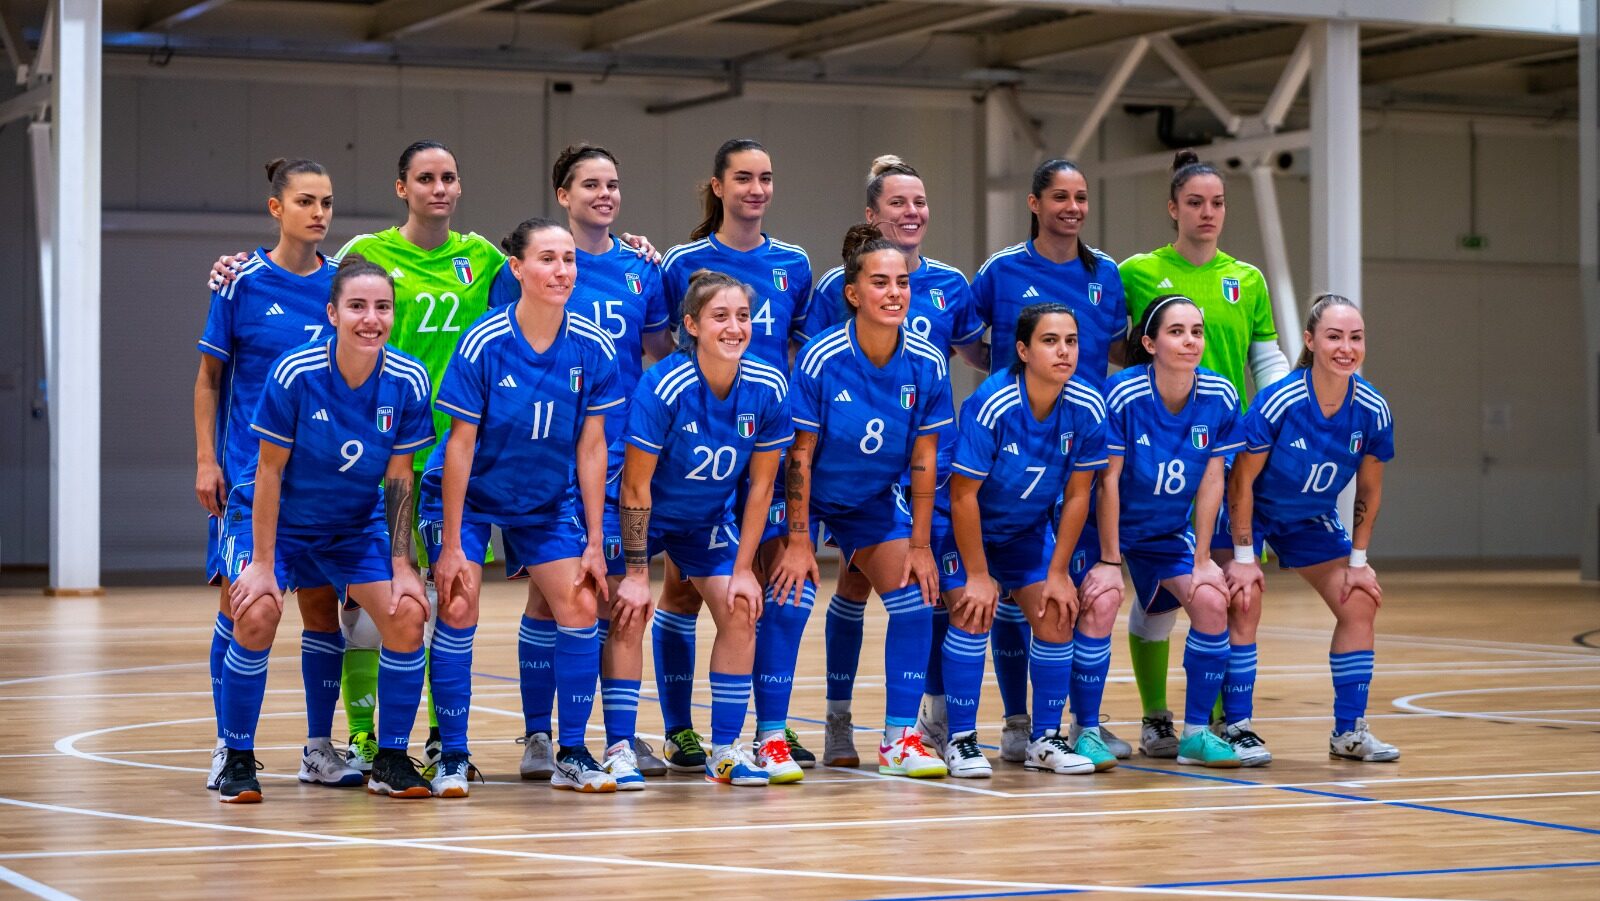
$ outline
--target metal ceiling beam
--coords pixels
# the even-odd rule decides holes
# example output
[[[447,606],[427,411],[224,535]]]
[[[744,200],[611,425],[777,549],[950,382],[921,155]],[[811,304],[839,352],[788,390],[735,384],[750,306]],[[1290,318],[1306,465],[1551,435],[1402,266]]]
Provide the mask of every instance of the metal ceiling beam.
[[[1557,65],[1541,66],[1529,73],[1528,84],[1530,92],[1537,94],[1548,94],[1571,90],[1580,86],[1578,60],[1575,58]]]
[[[661,36],[675,31],[700,25],[770,5],[777,0],[635,0],[622,6],[609,9],[592,17],[590,39],[585,49],[609,49]]]
[[[1502,37],[1476,37],[1471,37],[1368,57],[1362,61],[1362,82],[1368,84],[1425,76],[1455,70],[1505,63],[1547,55],[1570,53],[1572,48],[1568,41]]]
[[[23,39],[16,12],[9,0],[0,0],[0,41],[12,70],[17,74],[18,84],[26,80],[27,68],[32,59],[31,51]]]
[[[1200,68],[1207,70],[1228,68],[1286,58],[1293,52],[1304,31],[1303,27],[1289,22],[1262,29],[1228,36],[1182,44],[1183,48]]]
[[[864,49],[877,44],[918,36],[942,29],[953,29],[1011,16],[1017,11],[1009,7],[948,5],[907,2],[892,2],[854,10],[801,26],[795,40],[762,52],[762,56],[782,53],[792,58],[815,58]]]
[[[1194,92],[1196,96],[1216,117],[1230,135],[1238,133],[1242,118],[1232,111],[1211,86],[1186,53],[1176,46],[1168,35],[1160,34],[1149,37],[1151,47],[1183,82]]]
[[[148,31],[162,31],[197,17],[226,4],[230,0],[151,0],[141,29]]]
[[[425,30],[455,19],[499,5],[504,0],[384,0],[374,6],[370,37],[375,40],[386,40]]]
[[[1002,66],[1034,66],[1066,54],[1125,39],[1161,33],[1172,29],[1196,24],[1201,21],[1193,16],[1165,15],[1128,15],[1107,13],[1075,16],[1002,34],[995,42],[990,64]]]

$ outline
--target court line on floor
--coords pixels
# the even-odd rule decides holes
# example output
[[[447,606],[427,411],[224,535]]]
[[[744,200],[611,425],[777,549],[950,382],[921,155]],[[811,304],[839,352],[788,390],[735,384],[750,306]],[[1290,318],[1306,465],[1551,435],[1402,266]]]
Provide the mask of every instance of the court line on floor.
[[[50,901],[78,901],[76,897],[39,882],[8,868],[0,866],[0,882],[6,883],[35,896]]]
[[[1381,633],[1375,637],[1380,646],[1386,643],[1422,646],[1443,647],[1458,650],[1468,649],[1484,651],[1493,654],[1509,654],[1518,653],[1563,659],[1595,659],[1596,655],[1568,645],[1549,645],[1473,639],[1449,638]],[[1261,626],[1258,633],[1283,637],[1327,640],[1331,631],[1289,626]]]
[[[1573,691],[1600,691],[1600,685],[1558,685],[1554,686],[1500,686],[1415,693],[1396,699],[1392,703],[1395,707],[1410,713],[1458,718],[1508,720],[1527,723],[1541,723],[1596,726],[1600,724],[1594,721],[1533,717],[1464,711],[1452,711],[1429,708],[1416,703],[1420,699],[1460,695],[1494,694],[1522,692]]]

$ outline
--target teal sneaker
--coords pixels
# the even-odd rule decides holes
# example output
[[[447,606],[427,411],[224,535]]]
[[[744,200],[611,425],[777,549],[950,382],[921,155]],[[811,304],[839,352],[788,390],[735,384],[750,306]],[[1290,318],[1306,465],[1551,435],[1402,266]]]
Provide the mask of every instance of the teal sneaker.
[[[1207,728],[1203,728],[1184,736],[1179,741],[1176,760],[1181,764],[1202,766],[1210,768],[1238,768],[1241,764],[1240,758],[1227,741],[1213,733]]]
[[[1073,752],[1092,761],[1096,772],[1107,771],[1117,765],[1117,758],[1105,742],[1098,729],[1088,729],[1080,733],[1073,748]]]

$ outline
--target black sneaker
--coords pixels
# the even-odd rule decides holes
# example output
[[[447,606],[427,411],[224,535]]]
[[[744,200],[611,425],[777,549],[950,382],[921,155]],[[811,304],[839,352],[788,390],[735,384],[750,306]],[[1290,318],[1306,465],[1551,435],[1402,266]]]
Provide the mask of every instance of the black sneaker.
[[[790,757],[803,769],[815,768],[817,759],[815,754],[801,746],[796,733],[792,728],[785,727],[785,738],[789,745]]]
[[[664,748],[665,758],[669,769],[680,772],[703,772],[706,761],[706,754],[701,737],[691,728],[686,727],[667,733]]]
[[[219,780],[219,799],[226,803],[260,803],[262,799],[261,787],[255,773],[264,767],[255,759],[251,750],[239,750],[229,748]]]
[[[367,788],[370,793],[399,798],[429,798],[433,795],[430,783],[419,774],[417,763],[407,756],[405,751],[396,749],[380,749],[375,757]]]

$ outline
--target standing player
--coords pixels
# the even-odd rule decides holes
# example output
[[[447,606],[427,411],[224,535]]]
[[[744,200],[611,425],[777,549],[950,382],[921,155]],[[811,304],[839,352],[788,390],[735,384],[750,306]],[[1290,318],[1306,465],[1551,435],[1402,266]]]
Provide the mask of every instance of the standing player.
[[[944,756],[953,776],[988,777],[992,768],[979,748],[976,731],[987,635],[1002,590],[1008,591],[1028,618],[1032,633],[1029,660],[1034,689],[1034,715],[1026,767],[1060,773],[1086,773],[1115,766],[1116,759],[1103,743],[1097,721],[1079,736],[1076,751],[1059,732],[1067,696],[1100,693],[1110,656],[1094,654],[1095,667],[1075,671],[1073,622],[1104,624],[1105,635],[1091,638],[1079,631],[1076,644],[1109,650],[1109,631],[1121,599],[1119,589],[1101,592],[1092,612],[1081,605],[1067,568],[1088,515],[1095,470],[1106,468],[1104,403],[1098,392],[1074,375],[1079,348],[1076,316],[1062,303],[1041,303],[1024,308],[1015,326],[1017,359],[1004,371],[990,376],[962,405],[951,492],[955,534],[966,573],[966,586],[951,612],[951,625],[943,646],[950,742]],[[1064,498],[1059,519],[1055,506]]]
[[[1329,658],[1333,678],[1335,723],[1329,740],[1330,756],[1369,762],[1398,760],[1399,749],[1372,736],[1364,717],[1374,665],[1374,622],[1383,592],[1366,557],[1381,500],[1384,466],[1394,455],[1393,420],[1387,403],[1373,386],[1357,374],[1365,356],[1365,329],[1360,311],[1344,296],[1324,293],[1313,301],[1304,334],[1305,349],[1294,372],[1263,390],[1244,421],[1246,447],[1235,459],[1228,492],[1236,557],[1226,568],[1231,586],[1247,599],[1241,615],[1230,616],[1230,635],[1237,629],[1253,644],[1264,582],[1257,560],[1261,541],[1271,542],[1284,568],[1294,569],[1321,596],[1336,618]],[[1250,727],[1252,678],[1234,691],[1235,673],[1231,668],[1224,702],[1227,738],[1236,749],[1260,747],[1257,756],[1271,757]],[[1354,540],[1339,520],[1336,497],[1353,477],[1356,481]]]
[[[910,282],[905,255],[868,223],[851,227],[844,240],[845,296],[856,314],[806,343],[793,376],[793,412],[797,438],[790,452],[786,482],[789,536],[770,579],[766,615],[801,602],[818,580],[813,528],[825,527],[840,547],[842,562],[862,569],[882,599],[889,616],[885,647],[886,719],[879,755],[880,773],[918,777],[942,777],[948,772],[943,760],[927,751],[915,726],[931,641],[931,606],[938,595],[939,573],[930,548],[939,434],[954,423],[945,353],[905,328]],[[757,715],[761,742],[780,736],[787,723],[787,689]],[[776,649],[761,672],[793,672],[797,641]],[[909,473],[911,515],[895,502],[895,491]]]
[[[1167,207],[1177,234],[1172,244],[1126,259],[1119,268],[1127,291],[1129,315],[1137,322],[1157,297],[1175,293],[1191,298],[1205,317],[1207,338],[1201,364],[1227,379],[1242,399],[1251,396],[1245,377],[1247,367],[1256,389],[1271,384],[1289,372],[1288,361],[1279,347],[1265,280],[1258,269],[1223,252],[1217,247],[1227,214],[1222,174],[1187,150],[1175,154]],[[1170,758],[1177,754],[1177,742],[1166,694],[1170,634],[1177,611],[1154,617],[1136,604],[1129,615],[1130,654],[1142,705],[1141,753],[1149,757]],[[1230,648],[1230,671],[1237,667],[1253,681],[1255,650],[1253,644]],[[1214,550],[1220,563],[1231,559],[1226,519],[1217,524]]]
[[[266,165],[271,191],[267,207],[279,224],[279,240],[272,249],[258,248],[232,282],[213,292],[206,327],[198,343],[201,359],[194,400],[197,452],[196,495],[210,515],[209,581],[222,587],[210,654],[212,692],[219,732],[206,785],[217,789],[227,751],[221,729],[221,689],[225,659],[234,634],[228,575],[242,567],[220,540],[232,504],[239,501],[240,524],[248,505],[259,442],[250,431],[250,421],[276,358],[288,349],[319,338],[328,326],[327,303],[336,266],[317,250],[332,217],[332,186],[323,166],[311,160],[277,159]],[[365,777],[347,765],[331,743],[333,712],[338,700],[339,668],[344,641],[340,631],[338,597],[331,585],[308,584],[296,592],[303,622],[301,656],[309,734],[299,775],[302,781],[334,785],[360,785]]]
[[[1004,372],[1015,358],[1013,328],[1023,307],[1040,302],[1060,302],[1073,310],[1080,329],[1078,377],[1096,390],[1102,389],[1110,360],[1120,360],[1127,324],[1122,279],[1112,258],[1082,240],[1089,209],[1088,181],[1076,165],[1061,158],[1041,163],[1034,171],[1027,201],[1031,216],[1030,240],[998,251],[981,266],[972,285],[977,315],[991,330],[987,353],[989,372]],[[1029,627],[1024,613],[1004,599],[998,608],[992,638],[996,675],[1004,705],[1005,725],[1001,739],[1001,756],[1012,762],[1024,761],[1030,734],[1037,732],[1027,714]],[[1127,744],[1103,728],[1102,737],[1119,757],[1132,756]]]
[[[682,305],[679,350],[651,370],[640,385],[629,414],[627,459],[622,476],[620,515],[627,574],[618,587],[612,635],[631,634],[632,641],[607,648],[609,663],[625,648],[632,656],[613,665],[636,674],[623,686],[608,672],[609,689],[631,690],[635,711],[642,657],[639,639],[651,607],[648,559],[663,549],[707,602],[718,630],[711,654],[712,754],[705,767],[706,780],[736,785],[765,786],[770,777],[738,742],[750,697],[756,623],[762,612],[762,589],[752,570],[781,453],[793,439],[784,373],[745,355],[750,335],[750,288],[728,275],[703,270],[694,274]],[[608,756],[631,754],[632,720],[614,725],[607,695]],[[750,480],[742,508],[735,511],[733,501],[747,468]]]
[[[505,545],[507,575],[512,578],[529,577],[549,606],[558,624],[554,669],[560,717],[559,743],[551,786],[586,792],[615,792],[617,783],[585,748],[584,739],[599,670],[600,643],[596,626],[597,597],[606,597],[602,528],[605,468],[605,411],[624,402],[618,391],[614,345],[599,327],[565,308],[573,287],[575,250],[571,233],[552,220],[534,218],[521,223],[503,242],[523,291],[519,301],[487,314],[469,329],[449,367],[436,405],[453,417],[442,478],[443,524],[441,556],[432,569],[441,604],[432,646],[431,675],[443,746],[432,788],[443,797],[466,797],[470,770],[467,735],[473,639],[478,621],[482,564],[492,525],[499,525]],[[576,521],[580,491],[584,523]],[[577,485],[568,478],[576,466]]]
[[[368,611],[382,636],[378,690],[381,712],[379,745],[368,784],[369,792],[407,798],[428,797],[428,785],[405,754],[424,682],[422,632],[428,616],[425,590],[412,564],[412,453],[432,441],[427,373],[417,360],[386,346],[393,319],[393,286],[383,270],[355,256],[345,259],[333,279],[326,317],[336,333],[287,352],[275,362],[250,426],[261,442],[252,498],[238,522],[229,516],[231,560],[244,568],[231,574],[234,636],[227,653],[222,690],[222,728],[228,747],[219,794],[225,802],[260,802],[253,747],[273,637],[282,614],[282,590],[336,583]]]
[[[1227,742],[1208,730],[1209,711],[1220,693],[1228,659],[1228,587],[1209,551],[1211,532],[1224,491],[1224,459],[1244,445],[1238,434],[1238,395],[1226,379],[1198,365],[1206,339],[1203,315],[1189,298],[1167,294],[1147,309],[1129,349],[1130,366],[1107,381],[1109,466],[1101,482],[1097,511],[1100,554],[1079,588],[1085,603],[1094,605],[1101,593],[1121,589],[1121,561],[1126,560],[1136,593],[1135,603],[1156,615],[1182,607],[1191,619],[1184,660],[1187,681],[1185,726],[1176,754],[1178,762],[1213,767],[1238,767],[1241,760]]]
[[[705,216],[690,234],[691,242],[672,248],[663,259],[663,282],[677,322],[681,318],[674,309],[685,295],[691,275],[701,269],[723,272],[754,288],[748,357],[788,372],[791,349],[801,338],[812,286],[811,266],[803,248],[769,237],[764,230],[764,216],[775,191],[771,158],[763,146],[753,139],[741,138],[725,141],[715,152],[711,177],[701,190]],[[665,584],[652,631],[658,691],[666,728],[667,764],[678,771],[699,772],[705,765],[705,751],[692,725],[691,710],[695,652],[695,622],[701,603],[691,584],[682,580],[669,559],[665,571]],[[810,611],[810,603],[769,613],[758,633],[756,710],[759,721],[771,692],[760,690],[769,685],[786,696],[792,674],[760,672],[763,642],[798,643]],[[758,746],[758,761],[785,780],[799,777],[793,765],[814,766],[814,755],[798,746],[792,731],[782,741]],[[774,494],[758,564],[764,564],[776,550],[775,539],[782,537],[783,498]]]

